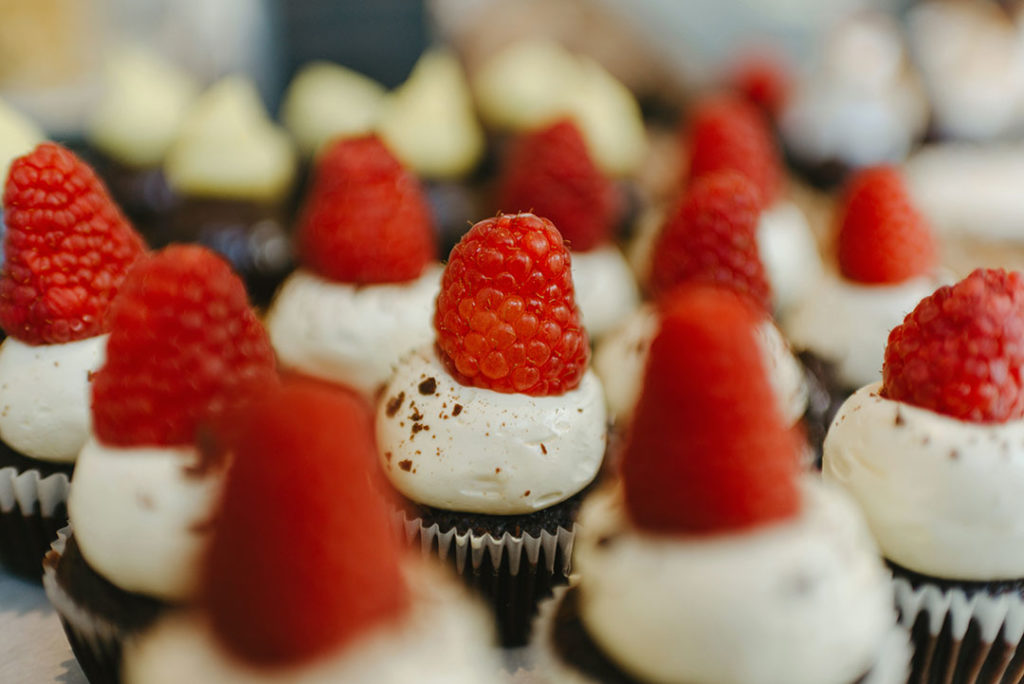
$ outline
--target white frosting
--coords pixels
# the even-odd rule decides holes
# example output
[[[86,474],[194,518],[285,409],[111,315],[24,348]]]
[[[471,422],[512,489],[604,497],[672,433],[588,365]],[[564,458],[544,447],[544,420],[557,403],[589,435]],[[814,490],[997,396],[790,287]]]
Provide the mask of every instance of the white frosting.
[[[500,667],[489,639],[493,632],[489,617],[445,577],[431,568],[416,567],[418,581],[413,584],[413,601],[410,612],[398,622],[381,625],[342,647],[339,651],[308,663],[274,668],[256,668],[229,652],[219,643],[208,622],[198,615],[183,613],[167,617],[125,650],[125,684],[260,684],[407,684],[411,682],[426,684],[476,684],[493,681]]]
[[[16,158],[30,152],[38,143],[43,141],[45,137],[43,131],[30,119],[0,100],[0,183],[5,184],[11,162]]]
[[[361,286],[327,280],[309,271],[300,269],[289,276],[277,294],[264,321],[272,343],[282,364],[310,375],[346,385],[371,397],[390,376],[398,360],[408,351],[433,341],[435,332],[432,325],[434,302],[439,291],[442,267],[436,264],[427,268],[419,278],[408,283],[367,285]]]
[[[856,507],[844,494],[807,475],[802,484],[802,511],[793,519],[734,533],[704,536],[660,535],[636,529],[628,519],[619,490],[605,492],[588,499],[581,513],[575,560],[580,575],[581,613],[589,634],[624,669],[645,681],[703,684],[848,684],[869,670],[895,619],[891,582]]]
[[[792,202],[780,200],[761,214],[757,230],[758,251],[772,289],[773,305],[777,312],[787,312],[794,304],[807,295],[821,276],[823,269],[814,235],[802,211]]]
[[[402,360],[379,401],[376,422],[377,445],[381,464],[392,485],[405,496],[421,504],[450,510],[502,515],[530,513],[561,502],[583,489],[597,474],[605,452],[606,418],[602,388],[597,376],[588,370],[578,387],[562,395],[536,397],[465,386],[450,376],[432,346],[419,349]],[[435,380],[434,392],[426,394],[420,389],[421,382]]]
[[[1017,144],[1003,144],[984,146],[969,144],[942,144],[924,148],[910,159],[904,167],[904,175],[915,203],[937,230],[950,234],[974,236],[982,239],[1024,241],[1024,193],[1019,192],[1024,179],[1024,146]]]
[[[934,126],[941,135],[968,140],[986,140],[1020,130],[1024,118],[1024,43],[1002,10],[990,2],[922,2],[908,12],[908,26],[911,45],[931,100]]]
[[[863,387],[844,403],[830,428],[824,444],[823,476],[842,485],[857,499],[885,556],[904,567],[929,575],[953,579],[983,581],[1024,577],[1024,480],[1024,421],[1016,420],[1001,424],[974,424],[879,396],[881,382]]]
[[[124,46],[114,51],[107,57],[104,94],[88,121],[87,134],[90,143],[110,156],[128,165],[139,167],[150,167],[160,165],[177,134],[185,114],[198,92],[198,85],[186,72],[163,60],[155,53],[139,47]]]
[[[639,304],[638,287],[631,270],[620,250],[613,243],[584,252],[573,252],[571,256],[571,267],[577,302],[581,312],[583,322],[592,340],[603,335],[627,317]]]
[[[210,520],[221,481],[219,474],[188,472],[198,466],[200,455],[194,447],[110,447],[89,438],[78,457],[68,502],[68,512],[81,553],[93,569],[121,589],[174,602],[185,600],[192,594],[198,581],[199,561],[208,533]]]
[[[824,53],[810,78],[799,84],[780,117],[780,127],[787,144],[797,156],[810,161],[836,160],[855,166],[899,161],[906,157],[915,141],[922,135],[927,122],[927,104],[921,87],[906,61],[900,29],[895,20],[881,13],[864,13],[840,25],[824,42]]]
[[[484,151],[484,134],[476,118],[472,96],[462,68],[454,54],[447,51],[429,51],[420,58],[406,82],[387,97],[381,109],[378,132],[400,160],[420,175],[429,178],[452,178],[466,174],[476,165]]]
[[[293,181],[296,167],[296,156],[291,140],[285,131],[271,121],[252,82],[238,76],[229,76],[214,84],[198,98],[182,123],[178,137],[169,149],[165,165],[165,172],[171,186],[183,194],[271,201],[279,200],[289,189]]]
[[[880,379],[885,348],[890,330],[900,324],[922,299],[935,291],[944,281],[932,276],[920,276],[898,284],[861,284],[831,275],[825,275],[780,323],[794,349],[811,351],[836,365],[837,377],[846,387],[858,387]]]
[[[598,343],[593,360],[594,369],[602,381],[610,415],[617,420],[629,420],[641,393],[649,349],[659,329],[659,319],[655,308],[648,304],[639,309]],[[785,419],[791,424],[800,420],[807,408],[808,390],[802,366],[792,354],[780,332],[770,320],[766,320],[757,331],[770,381]]]
[[[285,94],[281,110],[281,119],[296,140],[303,155],[311,156],[326,143],[335,138],[360,136],[371,132],[375,126],[385,94],[384,87],[370,78],[344,67],[329,62],[315,61],[304,66],[293,79]]]
[[[45,461],[73,462],[91,431],[91,373],[99,369],[105,358],[107,334],[68,343],[44,345],[29,345],[8,336],[0,346],[0,437],[6,444],[25,455]]]
[[[473,84],[481,115],[490,126],[515,131],[533,130],[564,116],[571,116],[579,125],[595,162],[607,173],[619,176],[633,172],[644,159],[648,145],[639,105],[629,90],[596,62],[574,55],[556,43],[542,39],[521,41],[499,52],[480,66]]]

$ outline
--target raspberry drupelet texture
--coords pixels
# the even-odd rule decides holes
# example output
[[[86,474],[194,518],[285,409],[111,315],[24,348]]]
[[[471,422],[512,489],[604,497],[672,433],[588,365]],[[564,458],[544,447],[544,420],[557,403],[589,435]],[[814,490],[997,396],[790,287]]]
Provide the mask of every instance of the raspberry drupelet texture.
[[[799,433],[788,427],[778,408],[759,348],[756,331],[763,318],[735,293],[707,286],[687,286],[674,291],[663,305],[660,329],[651,346],[641,394],[627,440],[622,462],[622,475],[627,509],[635,525],[658,532],[700,534],[735,530],[794,516],[800,506],[796,481],[801,443]]]
[[[92,379],[92,402],[94,431],[102,443],[116,446],[181,445],[194,443],[199,425],[249,398],[252,394],[277,381],[274,357],[267,334],[249,304],[244,285],[219,256],[200,246],[172,245],[139,262],[129,273],[110,309],[106,362]]]
[[[353,396],[309,383],[293,383],[267,393],[231,417],[236,424],[226,426],[224,447],[245,457],[235,459],[229,472],[204,568],[201,601],[221,642],[247,662],[273,666],[297,664],[332,652],[378,626],[405,614],[410,598],[400,567],[400,546],[392,533],[384,500],[372,484],[375,452],[368,409]]]
[[[584,139],[575,123],[566,119],[525,136],[516,143],[504,166],[499,184],[499,209],[504,212],[528,211],[547,218],[556,225],[572,251],[587,251],[610,241],[622,205],[617,189],[613,182],[602,174],[589,155]]]
[[[839,266],[843,276],[854,281],[872,284],[898,283],[930,272],[936,265],[937,249],[933,235],[926,221],[913,204],[900,173],[895,168],[882,166],[863,170],[853,177],[846,188],[837,241]]]
[[[403,282],[417,278],[436,255],[435,237],[430,209],[419,182],[413,174],[402,166],[376,136],[339,140],[326,148],[318,162],[310,192],[300,215],[296,231],[296,250],[301,264],[326,278],[340,282],[361,284]]]
[[[3,272],[0,276],[0,326],[12,337],[32,345],[72,342],[104,333],[106,311],[131,265],[147,250],[145,244],[114,203],[103,184],[91,168],[66,149],[54,143],[44,143],[12,163],[3,195],[5,225]]]
[[[452,250],[442,281],[434,319],[438,348],[450,372],[461,383],[508,393],[517,392],[536,396],[561,394],[577,387],[585,371],[589,356],[589,344],[575,300],[569,253],[556,227],[548,220],[526,213],[491,218],[475,224]]]
[[[783,176],[780,156],[767,121],[755,105],[737,96],[729,95],[716,95],[708,98],[698,105],[691,121],[689,139],[689,177],[695,180],[709,173],[725,170],[736,170],[753,182],[760,195],[761,208],[772,205],[780,194]]]
[[[1024,275],[999,269],[978,269],[955,285],[942,287],[921,302],[889,336],[883,366],[883,396],[904,402],[966,421],[985,423],[1007,422],[1024,416]]]
[[[765,312],[771,311],[771,289],[759,256],[756,235],[760,212],[758,192],[752,182],[737,172],[727,170],[708,174],[692,183],[682,200],[667,218],[657,239],[651,266],[650,289],[653,296],[660,297],[682,283],[704,283],[717,285],[740,293]]]

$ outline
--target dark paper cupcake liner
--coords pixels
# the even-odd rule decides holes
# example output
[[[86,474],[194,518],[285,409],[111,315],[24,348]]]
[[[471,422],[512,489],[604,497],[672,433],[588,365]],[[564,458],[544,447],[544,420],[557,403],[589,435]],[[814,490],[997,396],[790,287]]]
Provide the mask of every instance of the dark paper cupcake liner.
[[[911,633],[915,652],[909,682],[916,684],[1018,684],[1024,680],[1024,649],[1021,644],[1024,633],[1024,590],[1020,582],[996,583],[965,582],[961,585],[940,580],[933,580],[894,566],[896,600],[901,622]]]
[[[396,513],[396,522],[409,546],[419,548],[424,556],[437,558],[450,566],[466,585],[481,595],[494,613],[501,644],[506,647],[522,646],[527,642],[533,617],[539,602],[550,595],[553,588],[567,582],[571,567],[571,558],[576,528],[574,523],[569,530],[560,525],[552,530],[541,529],[538,534],[504,532],[497,536],[471,528],[461,532],[454,525],[442,529],[438,523],[427,525],[423,519],[401,511]]]
[[[0,468],[0,564],[18,574],[38,581],[42,575],[42,562],[59,529],[67,525],[66,503],[70,481],[67,474],[59,472],[45,476],[38,470],[19,471],[13,467]]]

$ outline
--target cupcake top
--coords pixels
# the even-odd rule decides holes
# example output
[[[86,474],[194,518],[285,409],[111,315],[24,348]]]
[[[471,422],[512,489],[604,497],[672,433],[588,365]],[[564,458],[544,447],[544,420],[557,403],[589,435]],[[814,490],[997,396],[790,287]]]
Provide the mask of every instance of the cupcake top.
[[[627,674],[644,681],[683,681],[701,683],[811,682],[844,684],[868,672],[894,618],[890,582],[855,508],[840,494],[798,475],[801,440],[785,423],[774,399],[756,337],[759,317],[746,301],[729,292],[705,286],[677,289],[666,304],[645,373],[644,388],[624,447],[621,485],[594,496],[584,504],[576,551],[582,623],[599,648]]]
[[[168,151],[164,169],[171,187],[185,195],[271,202],[279,201],[290,188],[294,180],[296,156],[292,143],[286,132],[270,119],[255,87],[251,81],[239,76],[229,76],[216,83],[201,94],[187,113],[176,138]]]
[[[121,213],[94,172],[71,152],[53,143],[45,143],[13,162],[4,197],[4,260],[0,280],[0,324],[9,335],[0,348],[0,436],[7,445],[28,457],[61,462],[74,461],[89,432],[89,395],[92,376],[102,362],[109,324],[106,314],[129,269],[143,254],[146,246]]]
[[[443,276],[434,317],[437,345],[421,349],[400,362],[377,407],[377,433],[380,462],[392,484],[404,495],[419,503],[453,510],[494,514],[529,513],[571,497],[591,481],[599,469],[605,446],[605,415],[600,381],[587,369],[589,346],[575,301],[569,252],[553,223],[531,214],[502,215],[476,224],[452,251]]]
[[[427,51],[419,60],[406,81],[386,97],[381,108],[376,130],[401,161],[421,176],[428,178],[457,178],[470,172],[480,160],[484,150],[484,135],[476,116],[472,97],[464,72],[455,55],[446,50]]]
[[[45,135],[41,128],[30,119],[0,100],[0,181],[6,182],[10,165],[14,159],[29,152],[39,143],[45,139]]]
[[[1024,315],[1024,282],[1019,273],[979,269],[957,284],[940,288],[922,301],[889,335],[881,381],[862,388],[842,406],[825,440],[824,476],[844,486],[857,498],[886,557],[910,570],[939,578],[985,581],[1020,578],[1024,572],[1024,556],[1019,552],[1024,531],[1024,511],[1015,493],[1022,477],[1020,444],[1024,413]]]
[[[292,384],[259,399],[220,432],[223,450],[237,455],[227,478],[203,566],[196,610],[166,620],[130,648],[126,658],[126,681],[147,684],[176,681],[183,675],[196,682],[280,682],[313,683],[343,681],[406,682],[413,678],[431,682],[484,682],[497,671],[488,647],[491,630],[484,615],[435,571],[403,557],[382,499],[373,484],[373,441],[366,407],[352,396],[309,384]],[[281,454],[289,455],[284,468]]]
[[[303,155],[311,157],[333,138],[367,135],[375,128],[386,90],[377,82],[348,68],[325,61],[313,61],[302,67],[288,86],[281,109],[281,119],[296,141]]]
[[[128,166],[143,168],[159,166],[176,136],[187,111],[198,93],[198,85],[188,73],[162,58],[154,52],[137,46],[120,46],[107,56],[105,71],[105,87],[102,98],[88,121],[86,136],[91,145],[116,160]]]

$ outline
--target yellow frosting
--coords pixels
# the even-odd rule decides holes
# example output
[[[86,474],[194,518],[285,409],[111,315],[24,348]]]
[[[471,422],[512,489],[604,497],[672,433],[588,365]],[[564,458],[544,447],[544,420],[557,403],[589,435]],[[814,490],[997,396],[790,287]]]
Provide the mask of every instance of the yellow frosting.
[[[43,131],[32,121],[0,100],[0,175],[0,188],[5,184],[11,162],[16,158],[28,153],[40,142],[45,138]]]

